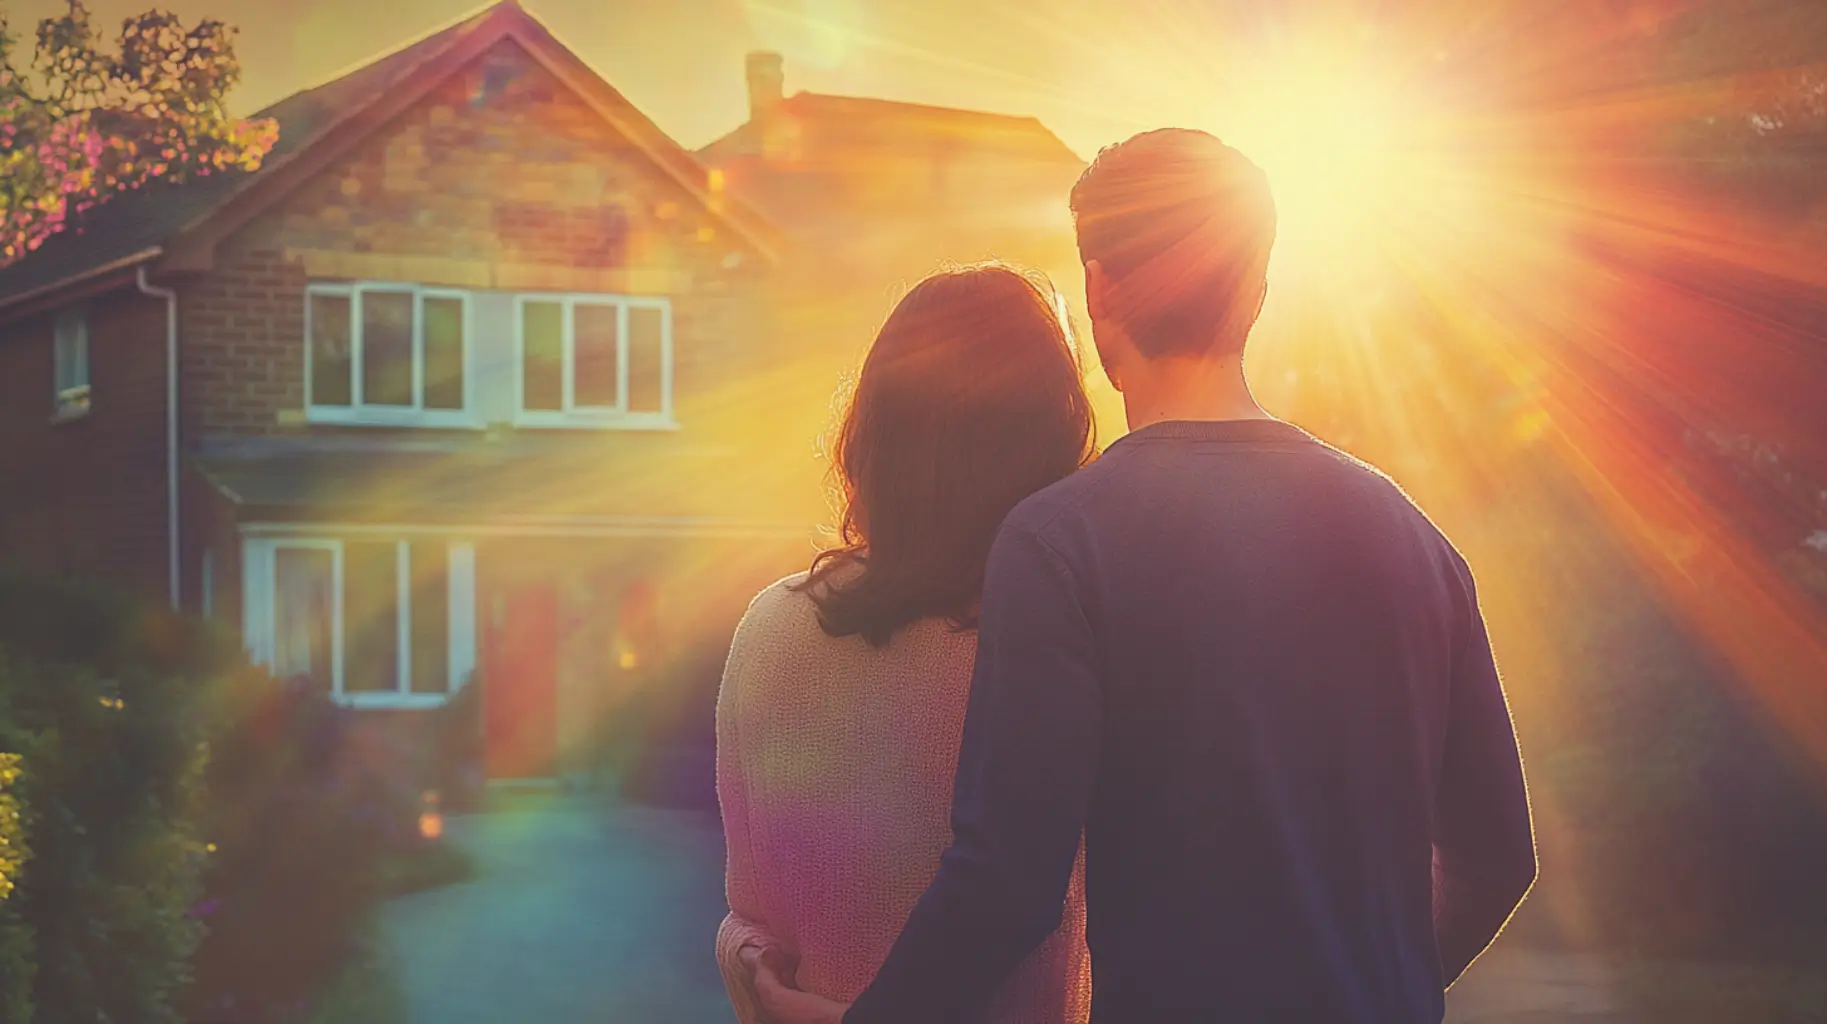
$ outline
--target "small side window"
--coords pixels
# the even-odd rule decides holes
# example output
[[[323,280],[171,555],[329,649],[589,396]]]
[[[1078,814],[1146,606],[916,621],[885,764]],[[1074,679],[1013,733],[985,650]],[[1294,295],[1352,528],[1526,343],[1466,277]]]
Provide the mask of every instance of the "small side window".
[[[77,418],[88,413],[91,401],[89,358],[89,327],[86,309],[72,309],[58,316],[55,326],[54,357],[54,404],[55,420],[62,421]]]

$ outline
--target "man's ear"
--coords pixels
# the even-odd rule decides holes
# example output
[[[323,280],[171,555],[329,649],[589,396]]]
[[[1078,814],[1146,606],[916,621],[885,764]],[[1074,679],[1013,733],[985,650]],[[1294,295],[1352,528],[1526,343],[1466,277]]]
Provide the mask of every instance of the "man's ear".
[[[1098,261],[1092,260],[1085,263],[1087,309],[1091,323],[1094,345],[1107,378],[1116,391],[1123,392],[1123,385],[1113,351],[1120,343],[1118,339],[1120,333],[1107,318],[1110,300],[1111,281]]]
[[[1109,279],[1098,260],[1089,260],[1084,263],[1086,287],[1087,310],[1091,319],[1095,322],[1103,320],[1107,305],[1107,293],[1109,286]]]

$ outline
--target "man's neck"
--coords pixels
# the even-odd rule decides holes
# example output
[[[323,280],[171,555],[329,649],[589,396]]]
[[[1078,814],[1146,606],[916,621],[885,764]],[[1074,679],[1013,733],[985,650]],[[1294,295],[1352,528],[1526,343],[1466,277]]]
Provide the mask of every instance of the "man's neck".
[[[1129,430],[1135,431],[1159,422],[1187,420],[1206,421],[1272,419],[1255,400],[1245,379],[1240,361],[1221,362],[1207,359],[1169,357],[1152,361],[1138,371],[1124,375],[1123,395]]]

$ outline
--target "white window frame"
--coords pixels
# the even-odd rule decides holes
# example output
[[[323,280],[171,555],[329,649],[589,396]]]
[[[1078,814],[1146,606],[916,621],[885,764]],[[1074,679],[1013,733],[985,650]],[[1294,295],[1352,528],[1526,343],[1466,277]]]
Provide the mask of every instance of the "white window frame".
[[[278,551],[286,549],[326,550],[332,552],[331,694],[336,703],[355,708],[432,708],[441,706],[470,682],[477,664],[475,548],[471,542],[447,541],[447,690],[438,694],[411,691],[411,543],[438,543],[439,538],[395,538],[396,562],[397,671],[395,691],[344,691],[345,644],[344,540],[333,538],[305,537],[247,538],[243,542],[243,639],[252,660],[271,669],[276,668],[276,564]]]
[[[88,414],[91,408],[90,325],[87,308],[78,306],[65,310],[56,317],[53,329],[53,422],[62,422],[79,418]],[[66,379],[65,366],[71,367],[70,377]]]
[[[671,430],[679,427],[674,417],[674,356],[672,303],[665,297],[585,293],[524,293],[514,296],[514,401],[516,426],[550,428]],[[615,406],[579,406],[574,403],[575,343],[575,309],[579,304],[617,307],[617,401]],[[558,410],[530,410],[525,407],[525,306],[529,303],[558,303],[562,309],[562,408]],[[661,407],[659,411],[628,412],[629,314],[630,309],[655,309],[661,312]]]
[[[478,429],[484,425],[477,407],[475,375],[476,364],[473,305],[469,291],[402,282],[358,281],[354,282],[313,282],[306,287],[303,349],[306,409],[308,422],[346,425]],[[413,337],[413,404],[409,406],[367,404],[363,400],[362,296],[369,292],[412,293],[414,306]],[[463,408],[454,410],[425,408],[424,305],[425,299],[453,299],[461,303],[463,384]],[[349,299],[350,379],[351,404],[346,406],[316,405],[313,395],[313,345],[312,299],[315,295]]]

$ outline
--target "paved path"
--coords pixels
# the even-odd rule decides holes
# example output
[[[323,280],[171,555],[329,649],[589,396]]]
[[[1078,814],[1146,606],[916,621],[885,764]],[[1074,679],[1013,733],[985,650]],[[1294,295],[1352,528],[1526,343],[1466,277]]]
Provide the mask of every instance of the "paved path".
[[[712,953],[714,933],[724,913],[721,838],[714,814],[629,807],[605,808],[601,795],[569,797],[517,797],[510,809],[449,819],[448,834],[476,858],[477,877],[470,883],[402,898],[389,905],[382,919],[383,934],[399,964],[413,1024],[583,1024],[588,1021],[627,1024],[727,1024],[732,1019]]]
[[[1636,1024],[1637,1018],[1622,1007],[1611,972],[1593,957],[1513,948],[1500,943],[1481,958],[1449,995],[1447,1024]]]
[[[722,845],[715,816],[697,812],[606,806],[604,797],[517,797],[502,811],[450,819],[449,834],[475,857],[478,876],[469,883],[398,900],[388,906],[381,925],[399,965],[414,1024],[494,1024],[498,1022],[658,1024],[727,1024],[732,1019],[710,951],[724,909],[721,887]],[[1449,999],[1448,1024],[1635,1024],[1617,1007],[1605,969],[1581,958],[1498,947],[1479,963]]]

